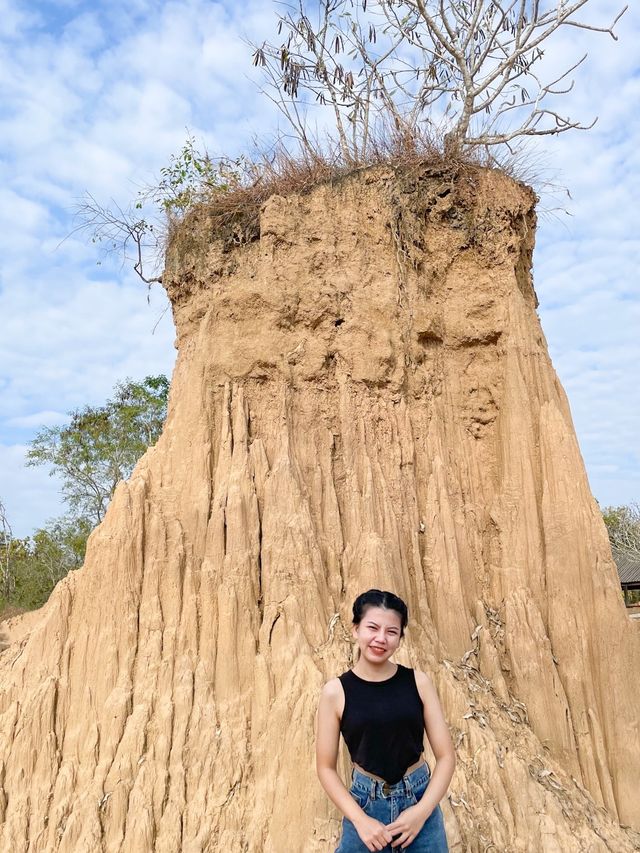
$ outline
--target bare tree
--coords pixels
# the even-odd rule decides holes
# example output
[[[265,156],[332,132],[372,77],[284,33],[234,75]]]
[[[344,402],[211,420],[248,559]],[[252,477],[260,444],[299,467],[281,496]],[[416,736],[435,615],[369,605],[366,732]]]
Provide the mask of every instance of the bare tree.
[[[148,274],[149,266],[154,270],[160,269],[166,236],[166,228],[160,220],[154,223],[141,215],[142,203],[138,201],[124,209],[114,202],[109,208],[99,203],[90,193],[86,193],[76,208],[76,216],[80,223],[74,231],[90,231],[92,242],[102,245],[106,254],[115,253],[121,255],[124,264],[131,262],[135,273],[148,285],[163,282],[160,274]]]
[[[11,526],[7,518],[5,507],[0,500],[0,571],[1,575],[0,579],[2,586],[2,594],[5,602],[9,601],[12,595],[14,586],[14,580],[11,569],[11,548],[13,539]]]
[[[304,149],[313,153],[307,130],[307,108],[315,103],[331,108],[342,157],[355,163],[365,159],[371,140],[382,125],[411,138],[425,128],[443,133],[446,150],[509,145],[524,138],[592,127],[559,113],[552,103],[555,96],[566,94],[573,88],[572,72],[586,60],[586,54],[549,77],[543,76],[545,45],[558,30],[569,27],[607,34],[616,39],[614,28],[627,6],[606,26],[593,25],[580,16],[589,0],[447,0],[299,0],[278,16],[278,30],[283,42],[254,45],[253,62],[264,70],[269,95],[291,124]]]
[[[622,550],[640,555],[640,504],[636,503],[617,507],[606,507],[603,511],[603,516],[612,545]]]

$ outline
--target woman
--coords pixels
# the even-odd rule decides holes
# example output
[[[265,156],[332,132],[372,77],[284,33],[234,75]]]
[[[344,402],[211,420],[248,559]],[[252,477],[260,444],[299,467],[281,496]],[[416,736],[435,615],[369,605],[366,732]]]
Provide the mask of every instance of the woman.
[[[454,749],[434,686],[427,675],[392,662],[391,658],[399,646],[408,620],[407,605],[391,592],[372,589],[358,596],[353,605],[353,635],[360,651],[354,668],[324,684],[318,710],[316,760],[318,777],[327,794],[344,815],[341,840],[335,853],[360,853],[401,848],[416,853],[445,853],[448,849],[439,802],[447,790],[455,765]],[[336,770],[341,731],[349,750],[353,765],[351,789],[347,791]],[[432,777],[422,755],[424,730],[435,756],[436,764]]]

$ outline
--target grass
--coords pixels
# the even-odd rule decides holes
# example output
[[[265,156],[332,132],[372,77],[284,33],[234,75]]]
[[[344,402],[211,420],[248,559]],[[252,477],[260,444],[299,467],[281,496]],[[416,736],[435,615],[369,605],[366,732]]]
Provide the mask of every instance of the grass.
[[[464,169],[495,166],[477,153],[446,154],[430,139],[416,135],[408,136],[391,132],[387,132],[371,141],[365,157],[357,161],[345,160],[337,146],[318,146],[311,152],[293,153],[279,140],[269,152],[259,152],[254,159],[243,161],[233,187],[222,192],[216,187],[208,187],[204,184],[195,202],[186,213],[186,220],[194,208],[204,209],[210,226],[228,245],[248,243],[259,237],[259,216],[262,205],[273,195],[306,194],[320,185],[334,182],[366,169],[384,166],[404,175],[430,166],[454,173]],[[176,218],[170,231],[174,234],[183,218]]]

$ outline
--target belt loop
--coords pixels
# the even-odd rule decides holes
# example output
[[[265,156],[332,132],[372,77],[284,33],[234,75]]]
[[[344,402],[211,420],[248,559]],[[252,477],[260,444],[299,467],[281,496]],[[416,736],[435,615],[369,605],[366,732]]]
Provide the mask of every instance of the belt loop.
[[[370,785],[370,795],[371,799],[375,799],[376,797],[376,780],[370,777],[369,781]]]
[[[410,797],[412,793],[412,786],[407,775],[405,775],[404,777],[403,775],[403,780],[405,791],[405,796]]]

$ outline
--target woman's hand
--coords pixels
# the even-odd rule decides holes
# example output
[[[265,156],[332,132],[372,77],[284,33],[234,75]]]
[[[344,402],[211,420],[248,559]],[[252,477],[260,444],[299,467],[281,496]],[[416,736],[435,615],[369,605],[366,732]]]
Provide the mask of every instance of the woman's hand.
[[[402,811],[396,820],[386,826],[386,829],[391,832],[394,838],[391,844],[392,848],[400,847],[403,849],[409,846],[413,842],[423,826],[428,816],[423,809],[418,806],[411,806]]]
[[[353,822],[356,830],[360,838],[366,846],[369,851],[378,851],[382,850],[391,842],[393,835],[389,828],[379,821],[364,814]]]

